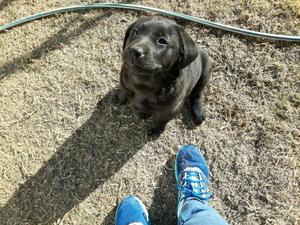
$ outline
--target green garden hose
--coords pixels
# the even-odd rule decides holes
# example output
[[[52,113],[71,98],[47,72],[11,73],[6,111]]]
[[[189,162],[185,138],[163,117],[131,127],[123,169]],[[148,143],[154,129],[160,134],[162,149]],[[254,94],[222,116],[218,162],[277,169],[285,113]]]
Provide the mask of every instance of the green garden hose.
[[[60,13],[79,11],[86,10],[97,9],[110,8],[121,9],[134,10],[154,12],[160,14],[179,18],[183,19],[199,24],[231,32],[251,36],[270,39],[282,41],[300,42],[300,36],[285,35],[277,34],[272,34],[243,29],[221,24],[219,23],[199,18],[185,14],[146,6],[130,4],[114,3],[94,3],[92,4],[86,4],[74,6],[60,8],[44,12],[39,13],[19,19],[4,25],[0,25],[0,32],[14,27],[34,20]]]

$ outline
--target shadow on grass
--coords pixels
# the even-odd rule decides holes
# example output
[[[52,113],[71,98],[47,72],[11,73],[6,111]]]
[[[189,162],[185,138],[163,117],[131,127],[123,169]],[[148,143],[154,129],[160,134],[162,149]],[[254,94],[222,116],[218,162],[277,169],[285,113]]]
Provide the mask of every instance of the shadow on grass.
[[[177,224],[176,209],[177,191],[176,186],[176,182],[174,172],[174,164],[176,156],[174,155],[170,157],[163,168],[163,171],[161,176],[159,179],[157,187],[159,187],[155,191],[153,201],[149,209],[149,212],[152,225],[173,225]]]
[[[159,179],[158,183],[157,188],[154,193],[154,198],[149,210],[150,219],[152,225],[173,225],[177,224],[176,207],[177,194],[176,183],[174,172],[174,164],[176,156],[174,155],[168,160],[163,169],[163,172]],[[108,213],[101,225],[110,225],[114,224],[115,216],[117,205]]]
[[[117,204],[106,216],[104,220],[101,225],[111,225],[115,224],[115,215],[117,208]]]
[[[75,26],[75,24],[80,22],[85,17],[82,17],[82,11],[74,18],[69,21],[65,26],[54,35],[47,40],[43,42],[40,46],[28,53],[22,56],[15,58],[11,61],[7,62],[0,67],[0,80],[18,71],[24,70],[32,61],[38,59],[47,54],[63,47],[62,43],[64,44],[68,44],[79,36],[86,31],[94,27],[96,21],[104,19],[110,16],[111,14],[110,12],[106,13],[101,13],[101,15],[96,16],[81,23],[79,27]]]
[[[98,104],[96,109],[88,120],[69,137],[52,158],[47,161],[41,169],[18,189],[4,207],[0,209],[1,224],[6,225],[23,225],[28,224],[32,225],[39,224],[48,225],[52,224],[62,217],[75,206],[84,200],[91,193],[105,183],[107,179],[113,175],[138,151],[145,145],[147,141],[141,133],[146,130],[144,127],[140,130],[132,125],[133,116],[129,113],[126,115],[122,115],[116,106],[112,104],[113,93],[109,92]]]

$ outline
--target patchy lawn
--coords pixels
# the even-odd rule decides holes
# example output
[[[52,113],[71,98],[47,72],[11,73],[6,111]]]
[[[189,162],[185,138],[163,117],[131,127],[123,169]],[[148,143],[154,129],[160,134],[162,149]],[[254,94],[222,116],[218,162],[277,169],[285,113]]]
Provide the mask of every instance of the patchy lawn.
[[[144,13],[115,10],[96,10],[87,12],[64,14],[32,22],[0,34],[0,225],[70,224],[79,225],[113,224],[115,206],[126,195],[135,194],[143,200],[149,209],[154,224],[176,225],[175,207],[177,195],[173,170],[173,164],[178,148],[185,144],[204,146],[212,177],[211,189],[216,194],[211,203],[231,224],[252,225],[299,225],[300,211],[299,173],[300,159],[300,57],[299,44],[269,42],[228,33],[180,21],[197,43],[208,51],[214,61],[214,69],[205,100],[207,119],[200,127],[192,128],[188,109],[169,123],[165,132],[156,140],[146,137],[150,121],[141,121],[130,107],[113,104],[112,100],[113,92],[118,85],[122,41],[126,27]],[[146,0],[129,2],[178,11],[231,25],[267,32],[300,35],[300,4],[298,0],[270,1],[247,0],[233,1],[223,0],[200,1],[162,1]],[[0,24],[37,12],[63,6],[79,4],[80,1],[60,0],[43,1],[13,0],[0,0]]]

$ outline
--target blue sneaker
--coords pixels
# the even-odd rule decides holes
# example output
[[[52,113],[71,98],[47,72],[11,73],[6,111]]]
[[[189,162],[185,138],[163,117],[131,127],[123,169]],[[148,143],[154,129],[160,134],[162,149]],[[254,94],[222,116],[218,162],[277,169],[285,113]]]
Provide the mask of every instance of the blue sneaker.
[[[119,205],[118,205],[115,218],[115,225],[130,225],[128,224],[137,225],[150,225],[149,216],[145,206],[144,205],[141,201],[141,200],[136,197],[132,195],[123,199]]]
[[[206,162],[204,158],[199,149],[195,147],[190,145],[185,146],[181,147],[176,157],[175,164],[175,174],[177,187],[178,191],[177,212],[181,211],[180,209],[182,205],[183,200],[187,198],[194,198],[198,199],[205,204],[208,204],[208,200],[212,198],[213,194],[208,191],[209,179],[209,170]]]

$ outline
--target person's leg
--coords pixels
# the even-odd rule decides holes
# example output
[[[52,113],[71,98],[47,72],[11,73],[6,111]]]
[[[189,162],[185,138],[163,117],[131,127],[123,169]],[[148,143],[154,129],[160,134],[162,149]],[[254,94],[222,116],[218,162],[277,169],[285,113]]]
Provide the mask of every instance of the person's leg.
[[[143,203],[137,197],[133,196],[129,196],[129,197],[124,198],[118,206],[116,213],[115,220],[115,224],[118,225],[149,225],[150,223],[149,219],[149,215]]]
[[[176,158],[175,165],[175,173],[177,185],[178,191],[179,189],[177,207],[178,225],[228,225],[228,223],[212,208],[208,205],[209,198],[210,200],[213,195],[208,191],[209,177],[209,172],[208,167],[204,158],[200,152],[196,147],[192,146],[183,146],[178,153]]]
[[[229,225],[219,213],[209,206],[201,202],[199,199],[190,198],[185,200],[182,204],[183,204],[178,220],[178,224],[183,225]]]

